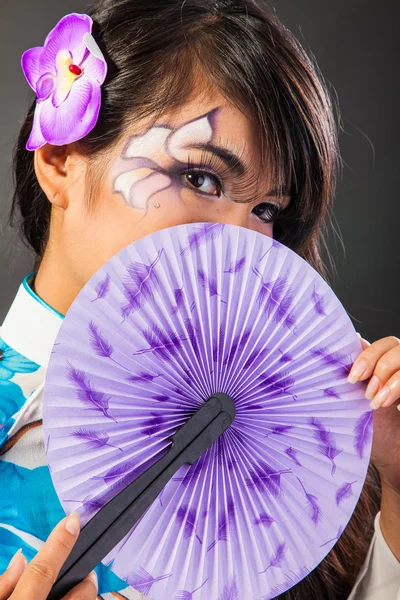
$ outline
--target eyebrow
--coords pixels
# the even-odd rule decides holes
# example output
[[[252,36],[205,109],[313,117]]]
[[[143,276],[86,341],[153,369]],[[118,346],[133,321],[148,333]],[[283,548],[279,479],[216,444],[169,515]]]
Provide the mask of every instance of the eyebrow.
[[[245,173],[246,169],[244,164],[237,155],[225,147],[208,143],[190,143],[190,147],[201,150],[203,149],[216,155],[228,165],[236,177],[240,177]],[[289,197],[289,191],[285,190],[282,195],[277,187],[274,187],[264,194],[267,196],[282,196]]]

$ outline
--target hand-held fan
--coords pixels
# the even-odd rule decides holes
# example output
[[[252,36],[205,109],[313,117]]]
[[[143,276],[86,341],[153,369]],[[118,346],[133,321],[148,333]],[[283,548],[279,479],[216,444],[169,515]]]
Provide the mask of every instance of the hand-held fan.
[[[340,537],[354,510],[365,479],[372,442],[372,413],[364,397],[365,383],[349,384],[346,377],[362,346],[339,299],[319,274],[297,254],[270,237],[245,228],[215,223],[195,223],[171,227],[141,238],[110,259],[88,282],[72,304],[60,328],[49,363],[44,390],[43,419],[46,452],[54,486],[67,513],[78,510],[82,524],[80,550],[69,572],[84,578],[100,559],[131,586],[154,600],[267,600],[292,587],[318,565]],[[190,423],[214,402],[228,415],[226,424],[217,431],[178,470],[168,471],[177,436],[187,448],[196,442]],[[150,480],[160,485],[137,520],[125,508],[138,501]],[[234,403],[235,415],[217,402],[218,394]],[[88,533],[98,526],[96,539],[104,541],[104,554]],[[113,515],[112,540],[106,538]]]

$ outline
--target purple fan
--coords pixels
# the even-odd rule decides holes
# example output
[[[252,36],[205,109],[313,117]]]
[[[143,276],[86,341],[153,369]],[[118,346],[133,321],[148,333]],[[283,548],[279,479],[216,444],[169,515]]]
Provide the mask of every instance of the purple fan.
[[[185,464],[172,477],[152,505],[102,562],[131,586],[154,600],[184,600],[271,599],[296,584],[320,563],[340,537],[353,512],[365,480],[372,443],[372,412],[364,396],[365,383],[349,384],[346,376],[362,347],[344,307],[321,276],[297,254],[268,236],[237,226],[206,222],[173,226],[142,238],[112,257],[83,287],[62,323],[48,367],[44,392],[43,419],[46,450],[55,489],[67,514],[77,509],[84,526],[105,504],[169,451],[173,434],[216,392],[226,392],[235,402],[236,416],[231,425],[193,465]]]

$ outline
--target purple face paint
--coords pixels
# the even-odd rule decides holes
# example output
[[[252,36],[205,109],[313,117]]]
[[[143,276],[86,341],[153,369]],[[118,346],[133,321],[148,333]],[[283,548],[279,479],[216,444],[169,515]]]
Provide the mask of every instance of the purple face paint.
[[[152,196],[158,192],[176,186],[176,193],[180,192],[178,182],[173,173],[169,172],[166,167],[171,165],[171,159],[176,163],[186,164],[187,156],[187,148],[194,143],[208,143],[212,140],[215,115],[218,108],[214,108],[206,114],[185,123],[175,130],[164,125],[151,127],[145,134],[130,137],[123,150],[122,159],[114,171],[113,193],[120,193],[126,203],[136,209],[147,211]]]

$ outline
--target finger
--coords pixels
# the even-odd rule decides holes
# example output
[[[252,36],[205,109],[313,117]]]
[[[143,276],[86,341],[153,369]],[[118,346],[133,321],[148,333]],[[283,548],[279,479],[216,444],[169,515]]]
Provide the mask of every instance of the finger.
[[[80,519],[78,513],[72,513],[60,521],[52,531],[48,537],[44,545],[30,562],[21,577],[12,596],[12,600],[42,600],[46,599],[57,577],[60,570],[70,553],[78,537],[80,528]]]
[[[96,600],[97,596],[98,588],[98,582],[96,572],[93,570],[86,578],[67,593],[68,594],[61,599],[64,600],[75,600],[79,599],[92,600]]]
[[[399,353],[400,344],[400,340],[394,336],[389,336],[381,339],[374,342],[361,352],[354,363],[349,374],[348,379],[349,383],[355,383],[366,379],[370,377],[378,366],[378,360],[380,364],[377,375],[381,379],[381,375],[386,375],[382,381],[386,381],[394,372],[400,368],[399,359],[393,358]],[[395,354],[391,354],[389,364],[383,355],[393,350]]]
[[[22,553],[22,547],[17,552],[12,558],[9,564],[7,569],[0,577],[0,600],[7,600],[10,596],[16,586],[17,583],[25,569],[28,563],[27,559]]]
[[[400,369],[395,374],[386,381],[384,385],[380,387],[370,403],[370,408],[376,409],[382,407],[387,407],[391,405],[400,398]]]
[[[361,337],[360,341],[362,345],[362,348],[363,350],[367,348],[371,345],[368,341],[362,338]]]
[[[364,396],[371,401],[370,407],[375,409],[382,405],[387,400],[389,400],[385,406],[392,404],[400,395],[398,388],[398,381],[399,377],[398,373],[400,369],[400,342],[383,355],[378,361],[375,367],[373,375],[368,385]]]

